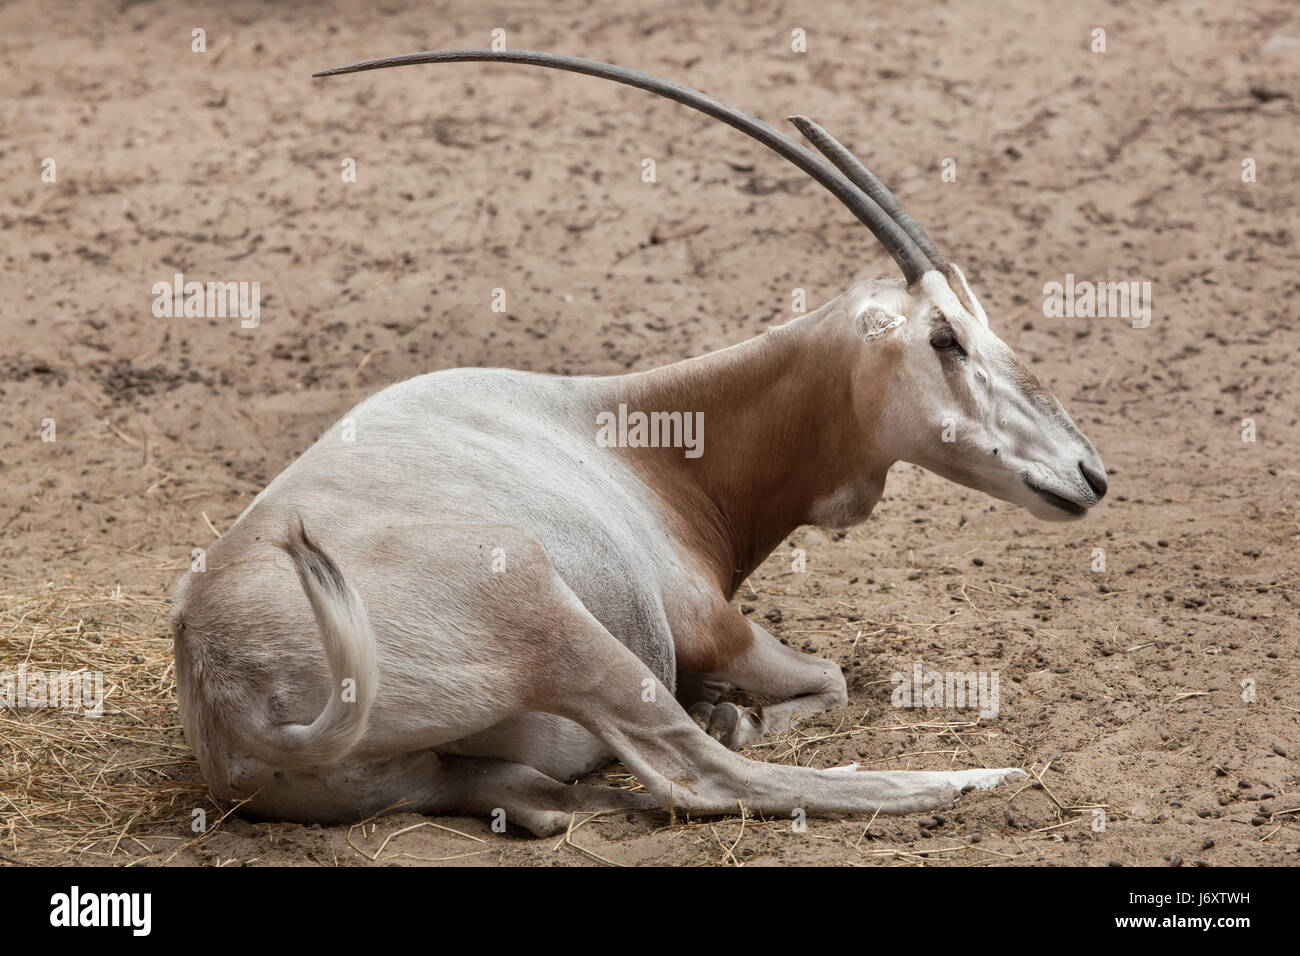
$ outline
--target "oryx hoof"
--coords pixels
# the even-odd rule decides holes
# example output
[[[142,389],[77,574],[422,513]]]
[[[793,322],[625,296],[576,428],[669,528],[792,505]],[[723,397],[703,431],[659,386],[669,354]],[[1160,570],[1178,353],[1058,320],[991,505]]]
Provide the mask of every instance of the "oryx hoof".
[[[689,715],[710,736],[732,750],[739,750],[761,735],[762,727],[760,718],[752,711],[729,702],[724,702],[716,705],[700,702],[691,707]]]

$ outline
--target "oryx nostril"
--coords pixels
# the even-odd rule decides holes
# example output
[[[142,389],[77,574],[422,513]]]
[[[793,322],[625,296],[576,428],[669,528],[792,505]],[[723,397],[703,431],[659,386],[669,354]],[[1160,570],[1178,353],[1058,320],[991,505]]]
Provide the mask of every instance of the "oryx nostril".
[[[1086,482],[1096,495],[1098,499],[1104,497],[1108,488],[1108,481],[1104,472],[1100,472],[1091,468],[1082,462],[1079,462],[1079,469]]]

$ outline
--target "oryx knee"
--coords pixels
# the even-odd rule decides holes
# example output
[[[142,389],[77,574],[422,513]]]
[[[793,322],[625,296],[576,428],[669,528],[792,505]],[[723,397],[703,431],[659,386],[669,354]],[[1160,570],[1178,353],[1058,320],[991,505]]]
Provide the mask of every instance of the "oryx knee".
[[[823,660],[823,683],[821,693],[830,708],[844,707],[848,704],[847,683],[842,669],[836,662]]]

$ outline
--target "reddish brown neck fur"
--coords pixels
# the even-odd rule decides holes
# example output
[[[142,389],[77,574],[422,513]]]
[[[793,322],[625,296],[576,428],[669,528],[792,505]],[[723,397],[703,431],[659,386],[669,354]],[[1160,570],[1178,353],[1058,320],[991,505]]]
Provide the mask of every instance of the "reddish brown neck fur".
[[[726,350],[614,380],[616,401],[626,402],[630,410],[703,412],[703,456],[689,460],[679,448],[626,449],[669,510],[681,541],[702,559],[728,598],[756,566],[796,527],[810,523],[846,523],[866,517],[879,495],[889,463],[876,460],[870,442],[884,395],[871,391],[859,344],[840,310],[829,310]]]

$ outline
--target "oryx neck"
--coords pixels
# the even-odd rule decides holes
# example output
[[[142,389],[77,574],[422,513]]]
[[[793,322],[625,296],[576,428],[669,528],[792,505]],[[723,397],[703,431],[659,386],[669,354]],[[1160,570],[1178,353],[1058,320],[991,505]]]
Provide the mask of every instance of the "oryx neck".
[[[803,524],[846,524],[866,517],[879,494],[887,467],[873,460],[870,438],[880,403],[862,403],[861,354],[851,336],[852,325],[822,311],[733,347],[654,370],[612,379],[611,397],[629,409],[644,412],[696,414],[702,425],[702,448],[695,458],[674,447],[627,447],[625,452],[662,501],[677,537],[706,564],[728,596],[793,530]]]

